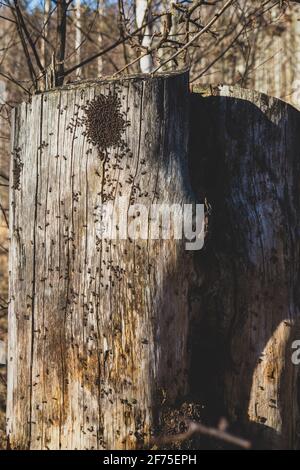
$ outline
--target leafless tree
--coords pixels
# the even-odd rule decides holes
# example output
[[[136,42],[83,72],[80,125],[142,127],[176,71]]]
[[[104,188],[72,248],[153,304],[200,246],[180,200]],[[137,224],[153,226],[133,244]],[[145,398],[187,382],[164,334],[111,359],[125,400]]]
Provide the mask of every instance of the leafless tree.
[[[89,77],[140,70],[150,73],[189,66],[194,80],[202,76],[226,54],[255,29],[262,17],[268,22],[267,13],[275,7],[284,6],[285,2],[270,0],[262,2],[251,2],[244,0],[228,0],[167,2],[149,0],[119,1],[114,4],[105,4],[103,0],[96,3],[67,0],[45,1],[41,9],[33,9],[30,5],[18,0],[3,0],[1,8],[3,12],[2,21],[9,22],[15,35],[15,43],[5,54],[6,58],[17,49],[23,53],[22,62],[27,69],[26,74],[22,73],[22,80],[8,70],[3,58],[0,71],[3,77],[24,91],[32,93],[55,86],[60,86],[67,80],[73,80],[82,76],[82,70],[88,68],[85,76]],[[48,28],[56,22],[56,29]]]

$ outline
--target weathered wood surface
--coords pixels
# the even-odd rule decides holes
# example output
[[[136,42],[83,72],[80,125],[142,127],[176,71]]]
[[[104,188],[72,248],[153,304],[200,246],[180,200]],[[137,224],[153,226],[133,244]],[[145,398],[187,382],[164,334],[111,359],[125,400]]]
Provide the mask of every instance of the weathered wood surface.
[[[188,291],[192,257],[184,248],[183,241],[145,240],[140,241],[100,242],[97,236],[99,221],[98,206],[109,199],[116,203],[121,194],[139,203],[187,202],[191,192],[187,178],[188,100],[188,75],[184,74],[163,78],[144,78],[81,84],[34,96],[31,104],[23,104],[16,109],[14,121],[12,180],[10,207],[10,283],[7,429],[11,448],[49,449],[127,449],[147,445],[157,423],[159,406],[162,402],[171,404],[186,394],[188,367],[187,340],[189,317]],[[81,120],[84,114],[82,107],[96,95],[111,93],[121,98],[121,111],[129,122],[119,146],[109,149],[106,160],[101,161],[95,148],[88,142]]]
[[[31,104],[23,104],[15,113],[10,214],[11,227],[7,429],[12,447],[39,449],[132,448],[149,445],[150,435],[156,431],[161,405],[173,405],[185,397],[190,384],[194,399],[206,405],[204,413],[218,418],[226,412],[233,423],[239,423],[238,432],[252,435],[256,446],[267,448],[299,448],[299,366],[292,364],[292,340],[300,338],[299,317],[299,159],[300,121],[298,112],[283,102],[252,91],[226,87],[195,89],[191,99],[190,178],[187,171],[188,103],[187,75],[167,78],[137,79],[83,84],[35,96]],[[207,200],[207,208],[211,206],[205,250],[197,254],[186,252],[181,241],[144,241],[98,242],[99,224],[97,208],[109,198],[116,203],[122,193],[137,202],[188,202],[194,188],[199,201]],[[100,160],[97,151],[88,143],[81,120],[84,105],[96,95],[111,92],[121,97],[123,111],[129,124],[118,147],[110,150],[106,161]]]
[[[195,87],[192,99],[192,138],[194,146],[192,169],[194,184],[212,206],[206,248],[202,254],[202,262],[205,267],[205,280],[201,292],[201,318],[199,326],[199,376],[206,374],[206,390],[208,401],[218,414],[227,413],[232,421],[244,425],[244,431],[251,433],[257,446],[267,448],[299,448],[299,366],[292,364],[292,341],[300,338],[299,286],[300,180],[300,113],[282,101],[255,92],[235,87],[221,86],[203,89]]]

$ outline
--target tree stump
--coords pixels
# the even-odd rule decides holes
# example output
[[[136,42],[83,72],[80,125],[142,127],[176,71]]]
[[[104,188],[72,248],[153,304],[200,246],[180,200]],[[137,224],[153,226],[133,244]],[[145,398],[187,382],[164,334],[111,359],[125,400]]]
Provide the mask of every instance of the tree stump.
[[[31,103],[23,104],[15,110],[12,154],[10,214],[10,280],[7,429],[11,447],[33,449],[130,449],[148,445],[158,422],[161,402],[172,404],[187,393],[189,356],[187,349],[189,314],[188,294],[193,258],[185,248],[183,240],[101,240],[101,216],[98,208],[109,201],[116,205],[119,199],[126,196],[131,203],[181,203],[189,201],[192,194],[187,171],[188,115],[188,74],[184,73],[153,78],[139,77],[129,79],[79,83],[34,96]]]
[[[243,424],[237,429],[251,435],[256,446],[266,448],[299,448],[299,365],[292,363],[293,341],[300,339],[299,276],[300,190],[299,186],[300,166],[299,152],[300,144],[300,115],[298,111],[280,100],[249,90],[236,87],[221,86],[213,88],[193,87],[191,124],[193,148],[192,171],[194,184],[212,207],[206,247],[201,256],[206,279],[201,289],[201,316],[198,326],[198,373],[201,378],[205,373],[206,398],[218,416],[225,412],[232,422]]]
[[[266,448],[299,448],[299,367],[292,362],[293,341],[300,339],[299,316],[299,142],[300,121],[298,111],[278,100],[255,92],[234,87],[201,88],[189,95],[187,74],[153,77],[140,76],[119,81],[83,82],[38,95],[15,111],[12,153],[10,213],[10,279],[7,431],[12,448],[49,449],[129,449],[149,446],[152,435],[157,433],[163,406],[177,407],[188,393],[198,402],[207,404],[208,421],[227,414],[238,432],[252,436],[255,446]],[[125,197],[127,201],[122,212],[139,224],[140,213],[129,214],[129,204],[206,202],[209,217],[207,239],[203,250],[196,253],[187,251],[184,240],[121,239],[116,242],[101,238],[101,206],[110,201],[116,206]]]

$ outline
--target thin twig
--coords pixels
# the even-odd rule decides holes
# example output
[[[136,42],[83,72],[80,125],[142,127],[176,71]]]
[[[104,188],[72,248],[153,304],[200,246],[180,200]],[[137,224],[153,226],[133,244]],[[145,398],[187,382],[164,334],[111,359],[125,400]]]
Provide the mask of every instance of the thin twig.
[[[213,61],[206,66],[204,70],[190,81],[190,83],[192,83],[199,79],[204,75],[205,75],[208,70],[226,54],[237,41],[241,35],[247,28],[251,22],[252,22],[254,17],[257,18],[263,15],[274,7],[274,3],[272,5],[258,14],[259,10],[256,10],[251,16],[250,14],[250,18],[230,43]],[[263,4],[263,7],[267,5],[270,2],[268,1]]]
[[[196,40],[211,28],[211,27],[228,8],[230,6],[234,3],[235,0],[228,0],[224,6],[217,12],[215,14],[209,22],[189,41],[181,48],[170,57],[164,61],[152,71],[152,75],[157,72],[160,68],[167,64],[168,62],[173,60],[180,54],[185,50]]]
[[[187,427],[187,431],[182,433],[167,436],[163,436],[157,439],[156,440],[156,444],[170,444],[176,442],[180,442],[185,441],[189,439],[195,434],[200,434],[215,438],[231,444],[235,445],[244,449],[251,449],[251,442],[242,438],[238,437],[226,432],[226,424],[224,427],[224,420],[221,420],[218,428],[207,427],[207,426],[192,421],[186,420],[185,423]]]
[[[148,55],[148,51],[143,53],[142,54],[134,59],[129,63],[126,64],[123,68],[118,70],[118,71],[113,74],[113,77],[117,76],[119,74],[125,70],[126,69],[133,65],[137,62],[142,58],[147,55]]]
[[[15,24],[16,24],[16,21],[10,18],[0,15],[0,18],[5,20],[9,22],[11,22]]]
[[[1,177],[7,181],[9,181],[9,177],[5,174],[6,173],[0,172],[0,177]]]
[[[0,71],[0,76],[1,76],[7,80],[10,81],[21,88],[23,91],[30,95],[31,95],[30,91],[28,90],[24,87],[16,80],[14,78],[7,75]]]
[[[8,220],[6,215],[5,210],[2,205],[0,201],[0,209],[3,215],[5,222],[7,226],[7,228],[9,227]]]
[[[21,10],[18,3],[18,0],[14,0],[14,3],[18,18],[20,22],[20,24],[24,32],[28,42],[31,48],[37,64],[37,65],[41,72],[42,70],[43,72],[44,68],[41,63],[37,50],[30,34],[28,30]]]
[[[16,23],[18,34],[20,38],[22,46],[26,59],[26,61],[31,79],[34,84],[36,89],[36,80],[37,78],[35,70],[33,66],[31,58],[28,49],[23,33],[22,25],[21,25],[19,16],[18,15],[16,9],[11,6],[12,12],[13,15],[16,22]]]
[[[1,295],[0,297],[0,301],[3,302],[8,305],[8,304],[7,300],[2,297]]]
[[[1,244],[0,245],[0,249],[1,249],[6,253],[8,253],[8,249]]]
[[[66,76],[73,72],[79,68],[85,65],[116,48],[131,37],[138,34],[139,33],[147,26],[151,24],[157,20],[158,19],[166,15],[168,13],[162,12],[164,13],[158,14],[148,22],[144,24],[140,27],[135,30],[130,36],[128,35],[123,38],[121,38],[101,51],[96,53],[89,57],[85,59],[81,62],[68,69],[64,71],[64,76]]]
[[[4,377],[0,374],[0,379],[5,386],[6,388],[7,384],[7,383]]]

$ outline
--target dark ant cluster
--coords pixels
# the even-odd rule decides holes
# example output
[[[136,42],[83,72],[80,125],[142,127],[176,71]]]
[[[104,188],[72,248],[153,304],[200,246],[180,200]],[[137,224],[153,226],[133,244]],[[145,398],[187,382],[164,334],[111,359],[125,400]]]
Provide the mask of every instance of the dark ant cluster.
[[[21,150],[21,148],[15,148],[13,154],[13,159],[14,163],[13,168],[13,184],[12,188],[16,190],[20,190],[21,170],[22,172],[23,165],[20,154]]]
[[[86,127],[86,132],[89,142],[93,145],[97,147],[100,157],[104,158],[108,148],[118,146],[122,141],[121,136],[125,129],[127,124],[123,114],[121,111],[121,102],[117,95],[110,93],[107,95],[101,94],[95,97],[85,108],[85,114],[84,123]]]

